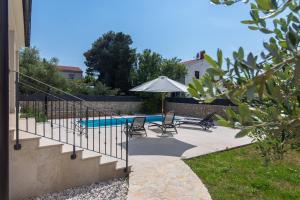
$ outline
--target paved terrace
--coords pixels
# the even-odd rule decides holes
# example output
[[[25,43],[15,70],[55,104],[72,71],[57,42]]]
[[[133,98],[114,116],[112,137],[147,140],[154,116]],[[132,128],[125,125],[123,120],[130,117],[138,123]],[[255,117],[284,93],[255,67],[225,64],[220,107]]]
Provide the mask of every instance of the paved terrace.
[[[130,175],[129,182],[129,200],[172,200],[176,199],[181,200],[210,200],[211,198],[207,190],[202,182],[182,160],[182,158],[189,158],[206,154],[251,143],[251,139],[246,137],[238,139],[235,138],[235,134],[239,131],[228,128],[218,126],[207,132],[196,126],[183,125],[178,128],[178,133],[168,137],[162,136],[160,129],[155,128],[151,128],[147,132],[149,137],[134,137],[130,140],[129,147],[130,160],[133,165],[133,171]]]
[[[183,125],[178,128],[178,134],[162,136],[160,129],[154,127],[147,130],[148,137],[134,136],[129,141],[129,161],[132,166],[132,172],[129,179],[129,200],[172,200],[176,199],[185,200],[210,200],[211,198],[207,190],[202,182],[182,160],[182,158],[190,158],[251,143],[251,139],[247,137],[236,139],[235,134],[239,131],[232,129],[218,126],[207,131],[202,130],[199,126]],[[117,127],[113,126],[106,129],[106,138],[104,128],[89,129],[88,133],[89,137],[80,136],[76,130],[75,141],[78,146],[82,145],[85,148],[100,150],[103,154],[105,151],[105,139],[106,141],[106,153],[115,156],[125,158],[125,134],[121,131],[121,127]],[[60,123],[64,125],[60,131],[57,125],[59,122],[56,121],[52,134],[50,127],[50,123],[38,123],[36,129],[39,134],[43,136],[44,129],[47,137],[59,138],[59,132],[62,140],[73,141],[73,129],[66,130],[66,120]],[[29,131],[35,132],[34,119],[29,119],[28,123]],[[23,118],[20,123],[21,128],[26,129],[26,124]],[[68,128],[72,125],[70,120],[68,120]],[[120,162],[122,166],[125,163]],[[89,153],[95,153],[87,151]],[[49,142],[49,140],[44,141]]]

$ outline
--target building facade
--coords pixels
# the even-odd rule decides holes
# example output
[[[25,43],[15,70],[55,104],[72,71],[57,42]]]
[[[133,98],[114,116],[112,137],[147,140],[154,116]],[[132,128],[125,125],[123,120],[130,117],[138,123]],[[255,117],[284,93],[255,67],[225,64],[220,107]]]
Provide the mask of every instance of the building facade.
[[[192,82],[193,78],[199,79],[199,78],[205,74],[207,69],[211,67],[210,66],[208,62],[204,59],[205,51],[201,51],[201,52],[197,54],[196,59],[183,62],[181,63],[185,65],[187,69],[187,73],[185,77],[184,84],[187,85]]]
[[[63,77],[67,78],[68,79],[75,80],[82,79],[82,75],[83,71],[78,67],[66,66],[58,66],[57,68],[59,72],[59,74]]]

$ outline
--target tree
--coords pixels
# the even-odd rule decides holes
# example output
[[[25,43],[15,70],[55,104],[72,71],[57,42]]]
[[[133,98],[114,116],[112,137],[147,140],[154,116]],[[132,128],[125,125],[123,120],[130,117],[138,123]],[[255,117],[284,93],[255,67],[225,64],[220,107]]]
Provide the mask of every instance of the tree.
[[[177,58],[165,59],[159,54],[155,52],[153,52],[149,49],[145,49],[142,53],[137,55],[137,60],[135,68],[133,69],[132,76],[134,85],[138,85],[156,78],[159,76],[167,76],[172,79],[179,81],[183,79],[187,72],[187,70],[183,64],[181,64],[179,59]]]
[[[142,53],[137,55],[136,67],[132,71],[131,76],[134,87],[143,83],[151,80],[163,75],[175,80],[180,81],[183,79],[187,72],[187,70],[184,65],[180,63],[180,60],[176,58],[168,59],[164,59],[159,53],[153,52],[149,49],[145,49]],[[151,114],[154,113],[158,113],[161,109],[161,94],[147,93],[141,93],[140,95],[144,98],[144,102],[142,108],[142,112]]]
[[[175,58],[168,59],[164,59],[162,63],[160,71],[161,71],[160,74],[168,77],[174,80],[182,82],[184,81],[184,77],[187,73],[187,71],[186,67],[182,64],[180,62],[181,60],[175,57]]]
[[[87,74],[93,74],[98,71],[99,75],[98,80],[100,81],[109,87],[114,88],[120,88],[121,91],[127,93],[130,86],[129,78],[130,72],[135,60],[135,49],[131,48],[132,41],[130,36],[125,34],[121,32],[116,33],[111,31],[103,35],[94,42],[91,49],[84,53],[86,59],[85,63],[87,66]]]
[[[27,48],[23,49],[20,53],[20,72],[26,75],[55,87],[62,89],[67,89],[67,80],[59,75],[59,74],[56,67],[58,62],[58,58],[51,58],[49,61],[40,57],[39,52],[35,47],[31,48]],[[25,76],[20,76],[20,80],[24,83],[30,83],[29,79],[24,77]],[[48,89],[43,85],[37,85],[36,83],[35,87],[42,89],[45,91]],[[24,87],[22,87],[24,92]]]
[[[96,95],[113,96],[117,95],[119,91],[118,89],[112,89],[109,87],[105,86],[102,82],[95,80],[96,79],[92,76],[88,75],[82,79],[74,80],[70,80],[69,85],[68,93],[69,92],[76,95],[80,94],[89,95]]]
[[[259,31],[270,36],[269,41],[263,43],[264,50],[259,56],[252,53],[245,55],[242,47],[234,52],[232,58],[223,59],[222,51],[218,49],[216,60],[206,54],[205,58],[212,66],[201,80],[193,80],[189,87],[189,91],[192,95],[200,100],[210,101],[220,97],[229,99],[238,106],[238,112],[231,109],[226,109],[226,118],[219,117],[219,123],[223,125],[241,129],[237,136],[240,137],[247,135],[253,137],[257,143],[267,163],[272,159],[277,158],[282,158],[285,151],[289,150],[300,137],[300,56],[299,48],[300,33],[300,21],[299,16],[300,4],[300,0],[263,0],[249,1],[242,1],[246,3],[251,3],[251,8],[250,13],[251,19],[242,21],[251,30]],[[239,1],[227,0],[210,0],[216,4],[223,4],[230,5]],[[272,23],[267,21],[272,20]]]

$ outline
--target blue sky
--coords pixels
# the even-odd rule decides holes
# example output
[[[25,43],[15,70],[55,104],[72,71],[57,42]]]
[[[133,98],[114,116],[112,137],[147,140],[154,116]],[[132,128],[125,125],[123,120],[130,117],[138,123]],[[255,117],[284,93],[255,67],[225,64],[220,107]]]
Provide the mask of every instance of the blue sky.
[[[197,52],[204,49],[209,54],[214,56],[216,52],[217,48],[221,48],[225,55],[229,55],[241,45],[248,51],[259,53],[264,39],[263,34],[255,31],[249,31],[245,25],[239,24],[242,19],[249,19],[249,6],[241,3],[228,7],[212,5],[208,0],[41,0],[33,0],[32,27],[32,46],[36,47],[40,50],[41,56],[46,58],[57,57],[62,65],[78,66],[85,70],[84,59],[83,53],[90,48],[92,43],[103,34],[109,31],[123,32],[131,35],[133,42],[133,46],[139,53],[144,49],[148,48],[161,54],[166,58],[177,57],[183,60],[189,60],[194,58]]]

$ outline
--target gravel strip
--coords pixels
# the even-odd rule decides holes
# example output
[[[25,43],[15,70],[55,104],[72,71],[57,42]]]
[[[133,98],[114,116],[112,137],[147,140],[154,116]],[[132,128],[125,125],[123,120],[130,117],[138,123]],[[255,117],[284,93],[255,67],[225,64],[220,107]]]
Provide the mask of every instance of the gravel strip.
[[[38,197],[32,198],[30,199],[35,200],[125,200],[127,199],[128,187],[128,182],[126,178],[119,178],[121,179],[116,179],[108,181],[95,183],[89,185],[78,187],[67,189],[61,192],[44,194],[44,195]]]

